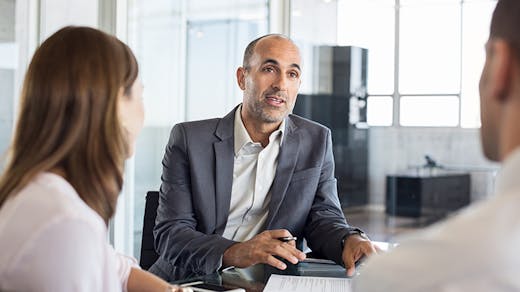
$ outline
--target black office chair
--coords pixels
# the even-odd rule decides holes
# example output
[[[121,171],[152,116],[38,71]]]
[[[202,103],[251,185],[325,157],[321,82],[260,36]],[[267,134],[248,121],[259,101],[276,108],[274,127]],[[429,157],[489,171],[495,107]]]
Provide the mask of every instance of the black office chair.
[[[153,230],[157,213],[158,204],[159,196],[159,192],[155,191],[149,191],[146,196],[145,211],[144,213],[143,230],[141,246],[140,265],[142,269],[147,270],[155,263],[159,256],[155,250],[154,245],[154,239]]]

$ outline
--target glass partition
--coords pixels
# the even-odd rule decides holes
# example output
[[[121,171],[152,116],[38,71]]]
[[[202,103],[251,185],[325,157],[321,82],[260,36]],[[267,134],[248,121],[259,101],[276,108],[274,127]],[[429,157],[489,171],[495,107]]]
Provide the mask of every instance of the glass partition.
[[[0,0],[0,105],[0,173],[3,168],[6,151],[11,139],[14,115],[15,85],[15,77],[17,66],[17,51],[18,47],[16,43],[15,34],[15,0]]]

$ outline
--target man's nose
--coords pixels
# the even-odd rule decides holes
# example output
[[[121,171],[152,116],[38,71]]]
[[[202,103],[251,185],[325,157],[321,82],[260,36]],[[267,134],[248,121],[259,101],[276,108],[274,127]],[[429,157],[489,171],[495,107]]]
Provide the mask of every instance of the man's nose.
[[[279,91],[286,91],[287,87],[287,81],[288,81],[286,76],[283,75],[285,74],[279,74],[275,80],[274,80],[272,85],[273,89],[275,89]]]

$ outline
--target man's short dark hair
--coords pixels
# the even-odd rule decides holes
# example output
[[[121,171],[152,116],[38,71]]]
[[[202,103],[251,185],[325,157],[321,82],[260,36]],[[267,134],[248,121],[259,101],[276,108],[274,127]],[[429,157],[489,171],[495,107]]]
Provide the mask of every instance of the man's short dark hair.
[[[249,43],[245,50],[243,60],[243,64],[242,66],[246,69],[248,69],[250,65],[250,60],[254,53],[255,48],[257,43],[262,39],[269,37],[276,37],[286,39],[292,42],[290,38],[285,35],[281,34],[268,34],[259,37]]]
[[[507,41],[515,50],[520,62],[520,0],[499,0],[494,11],[491,22],[490,33],[490,39],[497,38]]]

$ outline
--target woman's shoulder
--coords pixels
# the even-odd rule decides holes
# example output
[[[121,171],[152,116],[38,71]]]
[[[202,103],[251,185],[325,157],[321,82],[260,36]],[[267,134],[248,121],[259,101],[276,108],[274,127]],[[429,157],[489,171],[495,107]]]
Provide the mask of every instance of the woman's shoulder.
[[[81,219],[89,221],[95,225],[105,226],[102,218],[82,200],[71,184],[62,177],[56,174],[48,172],[44,172],[35,176],[17,195],[13,197],[13,207],[26,212],[30,212],[31,216],[24,218],[24,220],[32,220],[44,225],[45,222],[55,220],[62,217]],[[6,203],[6,207],[10,207]]]
[[[74,267],[80,261],[86,260],[98,264],[104,260],[103,254],[106,247],[106,227],[101,217],[85,204],[67,181],[60,176],[50,173],[40,173],[14,196],[7,201],[0,211],[0,245],[2,249],[0,256],[0,280],[9,274],[11,280],[22,279],[28,274],[45,277],[51,277],[42,266],[48,263],[57,264],[50,269],[57,269],[63,272],[73,274],[84,269]]]
[[[78,232],[82,231],[84,226],[89,226],[88,234],[93,237],[106,237],[106,226],[99,215],[84,203],[72,186],[64,179],[56,174],[48,173],[42,173],[37,175],[24,187],[18,193],[7,200],[0,210],[0,244],[3,248],[0,263],[7,259],[13,260],[16,255],[37,238],[42,238],[47,230],[72,223],[78,225]],[[68,234],[64,233],[58,237],[66,238]]]

